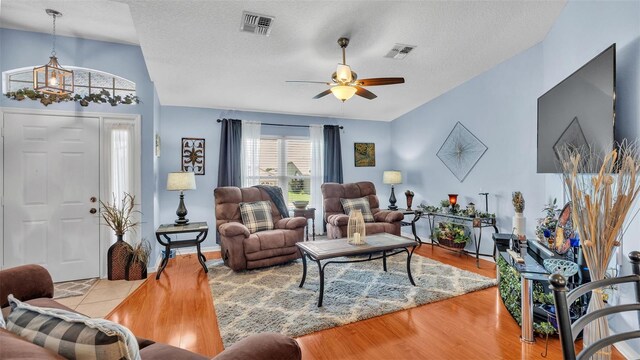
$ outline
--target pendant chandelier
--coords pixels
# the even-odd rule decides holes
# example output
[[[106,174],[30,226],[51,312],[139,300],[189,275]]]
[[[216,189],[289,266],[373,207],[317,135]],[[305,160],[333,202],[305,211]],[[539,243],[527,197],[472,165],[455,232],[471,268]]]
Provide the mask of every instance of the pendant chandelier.
[[[53,42],[51,54],[49,62],[45,65],[33,68],[33,86],[34,90],[43,92],[48,94],[62,96],[74,93],[74,75],[73,71],[64,69],[58,62],[55,49],[56,39],[56,18],[62,16],[62,13],[51,9],[46,9],[46,13],[53,17],[53,29],[52,34]]]

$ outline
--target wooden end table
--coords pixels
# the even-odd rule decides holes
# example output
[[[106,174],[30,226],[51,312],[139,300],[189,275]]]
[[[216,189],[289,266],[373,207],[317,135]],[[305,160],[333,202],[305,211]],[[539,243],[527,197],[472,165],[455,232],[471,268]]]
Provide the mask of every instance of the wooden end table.
[[[159,243],[165,247],[165,256],[163,257],[160,269],[157,272],[156,279],[157,281],[167,265],[172,247],[173,248],[178,248],[196,246],[198,259],[206,274],[208,270],[205,263],[206,259],[201,250],[201,243],[206,239],[208,232],[208,224],[205,222],[195,222],[184,225],[164,224],[160,225],[156,231],[156,238]],[[186,233],[193,233],[197,234],[194,239],[174,240],[172,241],[169,235],[185,234]]]
[[[293,213],[294,217],[304,217],[307,219],[306,234],[306,241],[309,241],[309,231],[308,220],[311,219],[312,223],[312,238],[314,242],[315,240],[315,208],[301,209],[297,209],[297,208],[292,211],[294,212]]]

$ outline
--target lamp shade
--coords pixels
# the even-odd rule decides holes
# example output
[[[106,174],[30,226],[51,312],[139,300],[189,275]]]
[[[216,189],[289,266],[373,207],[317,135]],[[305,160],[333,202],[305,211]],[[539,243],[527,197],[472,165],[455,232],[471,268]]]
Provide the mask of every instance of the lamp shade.
[[[355,94],[357,90],[355,87],[342,85],[337,85],[339,86],[335,86],[331,87],[330,91],[332,92],[335,97],[344,102],[345,101],[349,99]]]
[[[196,189],[195,176],[193,172],[169,172],[167,179],[167,190],[173,191],[192,190]]]
[[[349,83],[353,80],[352,74],[350,66],[343,64],[339,64],[337,65],[336,76],[336,80],[339,82],[344,84]]]
[[[392,170],[388,171],[384,171],[383,176],[383,183],[386,184],[398,184],[402,183],[402,175],[400,171],[395,170]]]

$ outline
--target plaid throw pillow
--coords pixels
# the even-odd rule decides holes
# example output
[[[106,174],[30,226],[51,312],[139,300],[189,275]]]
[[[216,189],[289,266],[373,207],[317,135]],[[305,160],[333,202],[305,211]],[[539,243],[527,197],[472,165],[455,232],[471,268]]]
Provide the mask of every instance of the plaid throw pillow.
[[[128,359],[139,360],[140,356],[137,341],[129,330],[118,324],[102,319],[91,319],[83,315],[59,309],[36,307],[20,301],[9,295],[8,299],[11,307],[11,311],[7,319],[7,330],[35,344],[55,352],[68,359]]]
[[[273,230],[274,226],[271,211],[271,206],[269,201],[256,201],[258,202],[240,203],[239,205],[243,224],[246,226],[251,233],[268,230]]]
[[[364,222],[374,222],[374,218],[370,208],[369,200],[366,197],[358,198],[352,199],[340,198],[345,214],[349,215],[352,210],[357,209],[361,210],[363,216]]]

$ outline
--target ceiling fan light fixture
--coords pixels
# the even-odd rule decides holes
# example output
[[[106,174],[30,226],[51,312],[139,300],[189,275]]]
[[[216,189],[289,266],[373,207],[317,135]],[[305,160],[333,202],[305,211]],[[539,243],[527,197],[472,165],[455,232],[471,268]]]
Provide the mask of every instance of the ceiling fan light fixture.
[[[348,65],[339,63],[337,66],[336,75],[336,80],[342,84],[349,83],[353,80],[351,68]]]
[[[344,85],[336,85],[338,86],[334,86],[330,89],[332,93],[335,97],[343,102],[344,102],[354,96],[357,90],[355,87]]]

